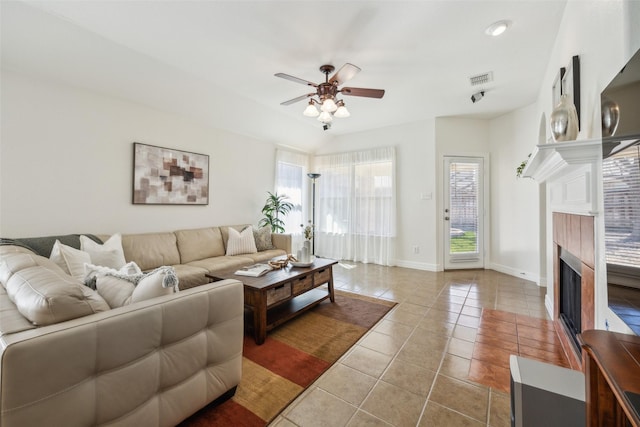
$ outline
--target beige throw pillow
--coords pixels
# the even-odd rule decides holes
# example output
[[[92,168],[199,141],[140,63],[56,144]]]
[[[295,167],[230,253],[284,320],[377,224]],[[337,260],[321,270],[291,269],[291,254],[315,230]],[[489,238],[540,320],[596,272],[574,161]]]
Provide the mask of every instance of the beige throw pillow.
[[[229,238],[227,244],[226,255],[228,256],[244,254],[257,253],[256,243],[254,239],[252,226],[248,226],[240,232],[235,229],[230,227],[228,228]]]

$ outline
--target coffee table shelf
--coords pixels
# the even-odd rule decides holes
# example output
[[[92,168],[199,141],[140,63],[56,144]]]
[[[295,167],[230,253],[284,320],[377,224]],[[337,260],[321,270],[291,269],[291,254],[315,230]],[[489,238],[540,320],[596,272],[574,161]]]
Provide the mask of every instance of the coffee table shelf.
[[[266,329],[270,330],[274,328],[327,299],[330,297],[329,293],[327,289],[320,289],[316,288],[308,291],[267,310],[267,325]]]

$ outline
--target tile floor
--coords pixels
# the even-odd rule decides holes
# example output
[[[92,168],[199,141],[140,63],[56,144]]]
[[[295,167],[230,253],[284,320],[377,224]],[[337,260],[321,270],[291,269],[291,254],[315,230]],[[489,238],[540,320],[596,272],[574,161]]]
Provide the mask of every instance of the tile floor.
[[[508,365],[504,366],[509,354],[523,354],[527,351],[540,360],[556,360],[562,365],[562,351],[550,325],[544,304],[546,290],[529,281],[488,270],[473,270],[437,273],[396,267],[384,267],[368,264],[350,264],[353,268],[335,267],[334,276],[336,289],[392,300],[399,304],[334,365],[285,410],[271,425],[277,427],[300,426],[489,426],[494,427],[509,426]]]

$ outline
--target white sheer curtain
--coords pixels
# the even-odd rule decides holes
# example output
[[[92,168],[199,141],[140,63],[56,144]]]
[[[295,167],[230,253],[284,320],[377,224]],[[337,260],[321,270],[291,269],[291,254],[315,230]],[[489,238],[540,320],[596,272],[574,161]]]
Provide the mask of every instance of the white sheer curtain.
[[[294,207],[284,220],[285,224],[285,233],[292,233],[292,251],[295,253],[298,248],[302,243],[303,239],[300,224],[306,224],[308,220],[307,216],[308,208],[310,202],[308,194],[308,179],[307,175],[309,162],[309,155],[278,149],[276,155],[275,191],[279,194],[288,196],[288,201],[294,205]]]
[[[396,204],[395,147],[388,147],[364,151],[314,157],[314,168],[321,175],[316,184],[316,205],[318,231],[315,244],[317,255],[331,258],[387,265],[395,265]]]

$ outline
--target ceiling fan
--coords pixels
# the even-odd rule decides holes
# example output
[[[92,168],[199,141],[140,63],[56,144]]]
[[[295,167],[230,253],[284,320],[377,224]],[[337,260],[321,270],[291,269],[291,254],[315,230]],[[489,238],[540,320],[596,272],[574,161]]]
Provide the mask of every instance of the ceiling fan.
[[[325,81],[318,84],[296,77],[282,73],[275,74],[275,76],[316,88],[315,92],[309,93],[289,100],[281,103],[281,105],[289,105],[300,101],[309,98],[309,103],[303,114],[310,117],[317,117],[324,125],[325,131],[329,128],[334,116],[340,118],[350,117],[350,114],[346,108],[343,100],[336,98],[340,92],[343,95],[376,98],[383,98],[385,91],[381,89],[377,89],[346,87],[339,88],[339,86],[354,77],[362,69],[352,64],[346,62],[333,76],[329,76],[336,68],[331,65],[322,65],[319,69],[325,76]],[[320,105],[320,112],[316,106],[315,105]]]

